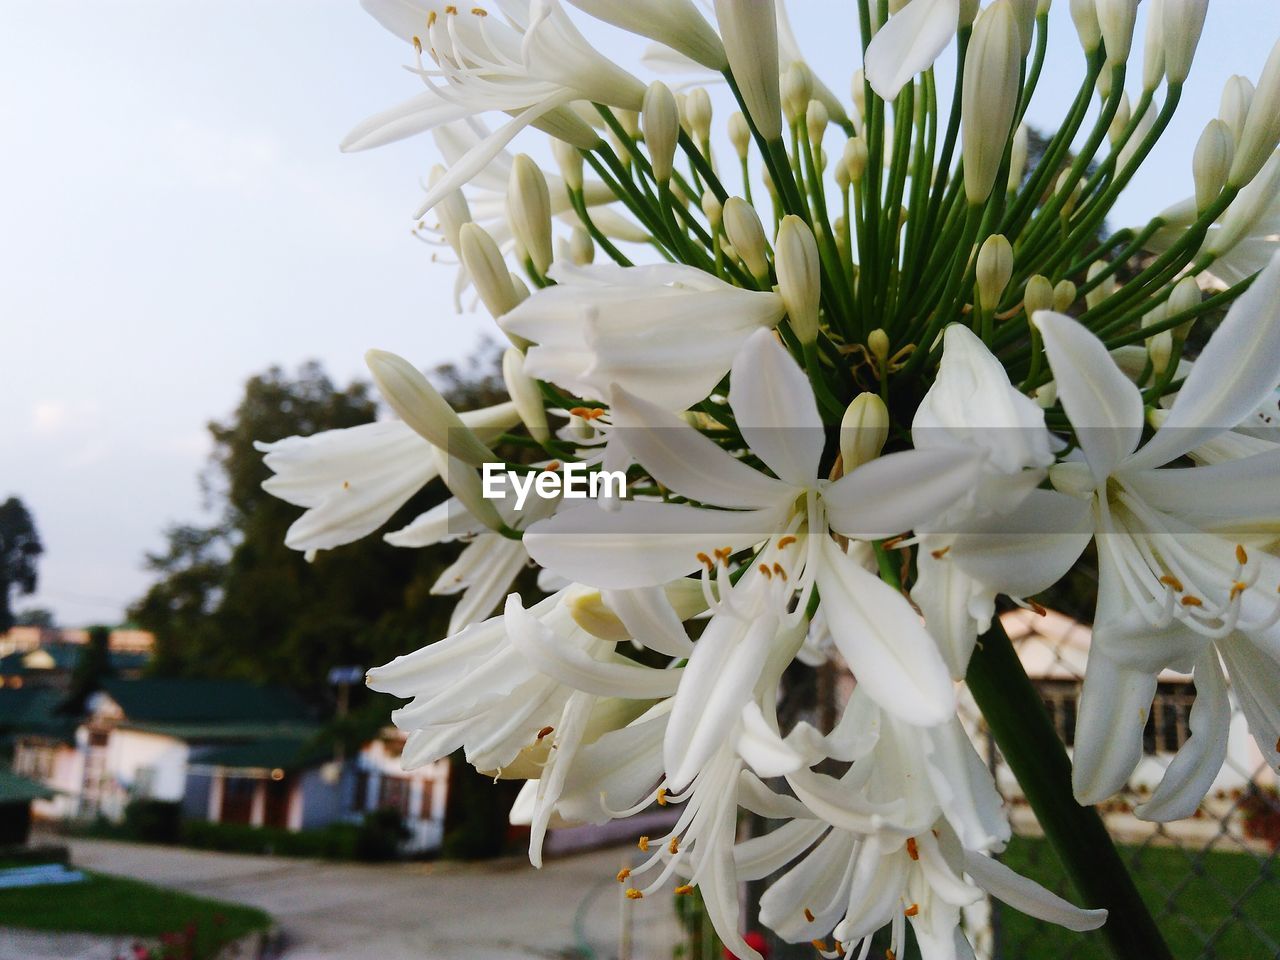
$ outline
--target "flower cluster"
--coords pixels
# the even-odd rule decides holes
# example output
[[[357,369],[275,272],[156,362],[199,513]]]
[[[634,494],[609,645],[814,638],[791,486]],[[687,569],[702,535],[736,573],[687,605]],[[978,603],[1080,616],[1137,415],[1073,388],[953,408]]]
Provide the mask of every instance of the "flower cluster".
[[[1140,228],[1109,231],[1105,219],[1168,125],[1191,68],[1208,0],[1147,0],[1144,42],[1134,44],[1139,0],[1071,0],[1083,78],[1068,113],[1035,152],[1023,117],[1044,76],[1049,0],[856,0],[863,58],[846,101],[821,82],[801,54],[779,0],[649,0],[510,0],[469,8],[427,0],[363,0],[376,19],[406,42],[422,92],[357,127],[344,146],[357,150],[430,130],[442,156],[419,212],[421,230],[457,254],[459,298],[475,295],[511,343],[502,363],[510,403],[457,414],[409,361],[371,350],[368,367],[397,420],[264,445],[271,492],[306,509],[286,541],[301,551],[328,550],[378,529],[424,484],[441,478],[452,496],[385,539],[404,548],[466,541],[435,591],[459,595],[448,636],[369,672],[369,686],[412,701],[396,712],[409,767],[461,751],[479,771],[526,781],[512,819],[530,824],[535,865],[549,826],[622,818],[655,804],[680,809],[666,837],[640,840],[644,861],[618,878],[637,899],[676,877],[678,894],[699,888],[718,934],[739,957],[759,957],[739,933],[739,883],[778,875],[760,903],[760,920],[790,942],[814,941],[823,956],[864,957],[883,926],[901,957],[909,922],[924,958],[971,957],[960,915],[986,893],[1076,931],[1101,926],[1106,911],[1078,909],[997,862],[1011,829],[993,781],[956,715],[977,638],[992,628],[998,596],[1029,607],[1095,545],[1100,587],[1073,759],[1076,799],[1093,804],[1121,788],[1137,764],[1158,673],[1172,668],[1195,677],[1191,735],[1138,815],[1156,820],[1191,816],[1223,763],[1232,694],[1267,760],[1280,764],[1280,440],[1273,431],[1280,374],[1280,153],[1280,44],[1256,84],[1233,77],[1194,152],[1194,195]],[[777,693],[784,669],[843,664],[857,683],[830,729],[780,718]],[[479,468],[495,462],[512,471],[622,471],[628,484],[591,498],[488,499]],[[681,81],[643,83],[579,31],[584,16],[653,41],[639,66]],[[954,46],[957,65],[950,105],[940,104],[937,60]],[[544,133],[555,172],[508,145]],[[740,840],[742,810],[767,819],[771,830]],[[511,587],[530,562],[540,568],[537,597]],[[713,137],[713,96],[739,106]]]

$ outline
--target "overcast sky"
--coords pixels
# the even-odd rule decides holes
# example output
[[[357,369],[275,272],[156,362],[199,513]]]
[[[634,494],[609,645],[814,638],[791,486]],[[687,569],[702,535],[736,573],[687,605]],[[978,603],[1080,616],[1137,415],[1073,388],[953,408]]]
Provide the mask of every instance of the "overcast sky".
[[[0,117],[6,147],[0,158],[0,497],[17,494],[33,509],[45,546],[39,593],[16,604],[51,607],[64,624],[117,620],[149,582],[140,562],[167,523],[203,519],[196,477],[210,448],[204,423],[232,411],[246,378],[275,362],[290,367],[317,357],[340,383],[363,373],[361,355],[372,345],[402,353],[425,367],[469,353],[488,319],[452,313],[452,267],[430,263],[431,252],[409,233],[420,179],[431,161],[430,141],[422,138],[360,155],[341,155],[335,144],[362,117],[416,91],[404,47],[349,0],[5,0],[0,6]],[[1112,223],[1135,222],[1192,192],[1188,159],[1230,73],[1256,78],[1280,29],[1280,5],[1273,0],[1216,0],[1182,108],[1143,183],[1130,190]],[[815,66],[833,88],[844,92],[856,36],[845,3],[791,0],[797,31]],[[1031,119],[1044,128],[1055,125],[1079,80],[1080,59],[1064,0],[1053,11],[1052,51]],[[610,47],[620,58],[637,48],[625,40]]]

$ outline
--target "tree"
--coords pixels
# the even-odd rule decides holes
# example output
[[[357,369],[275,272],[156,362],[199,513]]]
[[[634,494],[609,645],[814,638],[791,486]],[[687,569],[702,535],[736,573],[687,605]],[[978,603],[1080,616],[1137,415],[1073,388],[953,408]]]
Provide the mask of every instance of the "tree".
[[[15,624],[11,603],[13,594],[29,595],[35,591],[38,582],[37,563],[43,549],[31,513],[19,498],[10,497],[0,504],[0,632],[6,631]]]
[[[48,628],[53,628],[57,626],[55,614],[49,609],[42,607],[30,607],[16,612],[15,625]]]
[[[68,697],[63,706],[63,711],[75,716],[81,715],[88,697],[101,688],[102,681],[114,675],[110,655],[110,628],[99,625],[89,628],[87,641],[75,665],[72,675]]]

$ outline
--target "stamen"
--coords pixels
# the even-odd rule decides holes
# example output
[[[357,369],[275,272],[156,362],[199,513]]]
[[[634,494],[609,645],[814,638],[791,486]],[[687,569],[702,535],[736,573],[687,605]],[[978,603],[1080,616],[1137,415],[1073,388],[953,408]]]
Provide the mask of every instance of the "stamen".
[[[1243,545],[1237,544],[1235,548],[1235,553],[1237,561],[1242,567],[1248,563],[1248,553]]]
[[[772,572],[766,563],[761,563],[758,567],[760,573],[764,575],[767,578],[772,579]]]
[[[637,900],[643,899],[644,895],[642,891],[636,888],[628,888],[625,892],[626,899]]]
[[[480,17],[488,17],[488,12],[484,9],[479,7],[475,7],[470,10],[470,14]]]
[[[670,854],[674,855],[679,852],[679,836],[672,836],[668,845],[668,850]]]
[[[412,38],[412,43],[417,55],[421,56],[423,49],[422,43],[419,37],[415,35]]]
[[[806,907],[803,912],[805,917],[806,921],[811,923],[815,921],[815,916],[810,909]]]
[[[811,940],[811,945],[816,949],[822,952],[828,951],[828,946],[824,940],[818,939]]]
[[[626,881],[630,876],[632,872],[630,868],[624,867],[617,873],[616,878],[617,882],[622,883]]]
[[[432,29],[437,21],[438,17],[436,10],[432,10],[428,13],[427,22],[428,29]]]
[[[1029,600],[1028,603],[1032,610],[1038,615],[1042,617],[1047,616],[1048,611],[1044,606],[1033,600]]]
[[[713,551],[714,555],[721,563],[727,567],[729,559],[733,553],[733,549],[730,547],[721,547]]]
[[[649,846],[649,837],[646,835],[642,835],[638,840],[637,844],[638,848],[641,852],[648,852]]]
[[[1204,605],[1203,600],[1195,596],[1188,595],[1181,598],[1181,604],[1186,607],[1203,607]]]
[[[714,563],[708,555],[704,552],[699,551],[696,555],[696,559],[709,570],[714,569]]]
[[[1232,586],[1230,594],[1230,600],[1234,600],[1244,592],[1248,588],[1248,584],[1241,581],[1237,581]]]
[[[686,896],[691,895],[694,889],[692,885],[685,884],[676,887],[673,892],[676,896]]]
[[[788,578],[784,569],[779,563],[775,562],[773,565],[773,572],[785,582]]]
[[[784,549],[788,546],[798,541],[795,536],[789,534],[780,538],[777,543],[778,549]]]
[[[950,551],[951,547],[949,544],[948,546],[931,551],[931,556],[935,559],[942,559]]]
[[[548,471],[553,472],[560,470],[562,466],[561,460],[552,460],[547,464],[545,469]]]
[[[666,787],[663,787],[658,789],[656,796],[656,802],[661,806],[666,806],[668,802],[667,797],[668,791]]]
[[[446,5],[443,9],[445,14],[450,15],[457,15],[457,7],[453,5]]]
[[[540,741],[555,731],[553,726],[544,726],[537,734],[536,740]]]
[[[906,850],[911,860],[915,861],[919,861],[919,853],[917,841],[914,837],[909,837],[906,841]]]
[[[1184,586],[1181,580],[1171,574],[1167,574],[1159,577],[1159,582],[1169,587],[1174,591],[1180,593],[1184,592]]]
[[[920,909],[918,903],[913,903],[904,911],[904,915],[908,917],[914,917],[918,915]]]

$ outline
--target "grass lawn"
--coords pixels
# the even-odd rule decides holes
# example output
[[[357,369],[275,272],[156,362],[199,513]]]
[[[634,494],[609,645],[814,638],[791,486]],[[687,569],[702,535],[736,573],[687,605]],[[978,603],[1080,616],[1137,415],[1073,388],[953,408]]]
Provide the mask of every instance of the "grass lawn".
[[[270,915],[255,908],[202,898],[129,879],[87,872],[88,880],[78,884],[0,890],[0,925],[53,931],[129,935],[151,938],[167,933],[182,931],[190,922],[196,924],[199,957],[210,954],[215,947],[270,925]]]
[[[1178,960],[1194,960],[1203,956],[1227,960],[1251,960],[1275,955],[1275,944],[1280,942],[1280,864],[1274,861],[1263,871],[1252,855],[1220,851],[1205,855],[1167,847],[1149,847],[1145,849],[1121,848],[1121,855],[1130,866],[1136,882]],[[1011,909],[1002,910],[1003,940],[1009,960],[1110,960],[1100,934],[1075,934],[1036,922]],[[1044,840],[1015,838],[1003,859],[1011,867],[1058,891],[1067,891],[1065,874],[1052,850]]]

